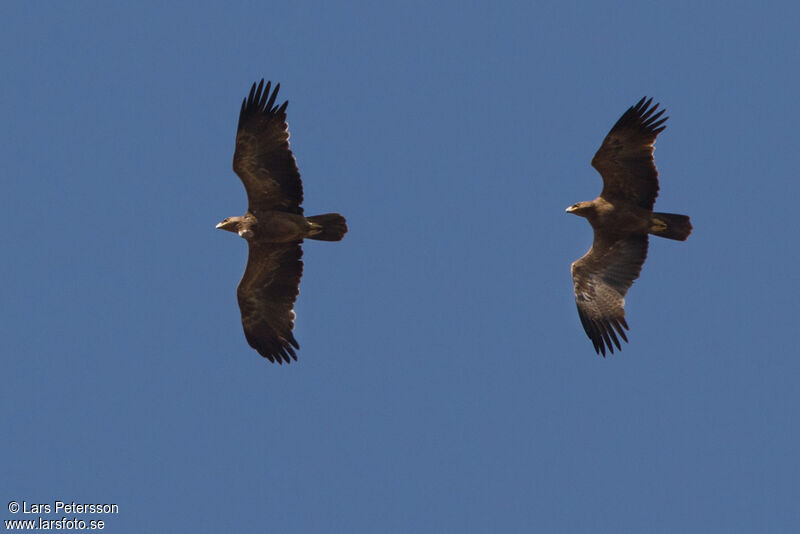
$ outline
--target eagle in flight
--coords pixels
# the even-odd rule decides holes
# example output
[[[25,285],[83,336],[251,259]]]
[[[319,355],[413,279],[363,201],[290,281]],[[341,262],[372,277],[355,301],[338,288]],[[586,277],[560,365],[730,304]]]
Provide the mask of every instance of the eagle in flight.
[[[654,145],[657,135],[664,130],[667,117],[661,118],[664,110],[656,112],[658,104],[651,107],[652,100],[645,97],[624,113],[610,131],[592,160],[593,167],[601,174],[604,186],[599,197],[591,201],[578,202],[565,211],[586,218],[594,229],[593,245],[584,256],[571,265],[575,297],[581,322],[597,353],[605,356],[608,349],[613,355],[614,347],[621,348],[618,336],[627,342],[624,298],[628,290],[639,275],[647,254],[649,234],[674,240],[685,241],[693,229],[688,216],[654,212],[653,207],[659,190],[658,174],[653,157]]]
[[[305,217],[301,205],[303,198],[302,183],[295,159],[290,149],[286,111],[288,100],[279,106],[275,104],[280,83],[270,95],[271,83],[262,79],[258,86],[254,83],[240,110],[233,165],[233,169],[243,183],[248,197],[248,208],[244,216],[226,218],[215,227],[237,233],[248,242],[249,252],[246,268],[237,290],[237,294],[245,336],[249,344],[270,362],[287,363],[298,358],[295,351],[299,346],[292,333],[295,316],[293,309],[299,288],[303,265],[301,244],[304,239],[339,241],[347,231],[346,219],[337,213]]]

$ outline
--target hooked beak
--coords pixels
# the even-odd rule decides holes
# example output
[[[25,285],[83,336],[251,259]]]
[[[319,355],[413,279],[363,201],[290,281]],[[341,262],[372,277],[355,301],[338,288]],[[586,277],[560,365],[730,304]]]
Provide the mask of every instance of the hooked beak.
[[[222,228],[223,224],[221,221],[220,223],[219,223],[214,227],[217,229],[218,229]]]
[[[570,206],[565,210],[566,213],[570,213],[575,210],[574,206]]]

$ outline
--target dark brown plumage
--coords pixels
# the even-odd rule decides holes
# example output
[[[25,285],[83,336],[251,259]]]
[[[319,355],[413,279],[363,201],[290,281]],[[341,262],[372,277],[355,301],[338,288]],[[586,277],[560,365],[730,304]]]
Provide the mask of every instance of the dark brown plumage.
[[[304,238],[329,241],[340,241],[347,231],[345,218],[336,213],[305,217],[302,210],[303,190],[299,172],[288,142],[289,136],[286,112],[288,101],[277,107],[275,102],[280,85],[270,94],[271,83],[264,84],[263,78],[257,87],[254,83],[247,98],[243,102],[239,119],[233,167],[247,190],[248,209],[244,216],[227,218],[218,224],[217,228],[237,233],[248,241],[249,251],[247,266],[237,290],[244,332],[249,344],[271,362],[286,363],[297,359],[295,350],[300,347],[292,333],[295,315],[293,310],[303,269],[301,244]]]
[[[591,249],[571,266],[576,301],[580,320],[597,353],[605,356],[607,350],[621,349],[620,338],[627,342],[624,298],[629,288],[638,277],[647,255],[649,234],[681,241],[687,239],[692,229],[689,216],[652,212],[659,189],[658,174],[653,157],[654,143],[658,134],[664,130],[667,117],[661,118],[664,110],[656,112],[658,105],[650,106],[652,100],[645,97],[626,111],[609,132],[591,163],[601,174],[604,184],[601,195],[593,201],[581,202],[569,207],[566,211],[586,218],[594,228],[594,240]]]

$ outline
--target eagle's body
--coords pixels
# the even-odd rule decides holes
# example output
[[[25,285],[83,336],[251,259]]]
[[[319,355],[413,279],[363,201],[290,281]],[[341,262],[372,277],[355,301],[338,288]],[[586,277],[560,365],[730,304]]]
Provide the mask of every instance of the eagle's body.
[[[319,227],[312,224],[309,219],[301,215],[280,211],[262,211],[258,217],[248,210],[243,217],[231,217],[219,224],[217,228],[236,232],[242,237],[248,240],[252,239],[266,243],[281,243],[301,241],[306,238],[313,238],[314,232]]]
[[[619,206],[611,203],[601,196],[589,202],[582,202],[569,208],[568,212],[586,218],[595,229],[599,228],[609,237],[614,235],[623,236],[631,234],[650,234],[659,235],[659,231],[663,230],[665,222],[661,219],[659,214],[637,206],[630,206],[623,204]]]
[[[292,307],[298,294],[303,265],[301,244],[304,239],[339,241],[347,231],[345,218],[336,213],[305,217],[300,206],[303,199],[302,184],[295,160],[288,143],[289,134],[285,111],[288,101],[279,107],[274,105],[280,85],[270,94],[270,85],[262,80],[258,86],[254,83],[241,108],[233,166],[244,185],[248,196],[248,209],[244,216],[227,218],[218,224],[217,228],[237,233],[248,242],[249,252],[247,265],[237,290],[243,328],[248,343],[269,361],[281,363],[297,359],[295,351],[299,346],[292,333],[295,315]]]
[[[624,309],[624,297],[634,280],[638,277],[647,254],[649,234],[676,240],[685,240],[692,231],[689,216],[652,212],[658,190],[658,175],[653,158],[653,147],[656,137],[664,128],[665,118],[659,120],[664,110],[654,114],[659,104],[650,107],[651,100],[644,99],[627,110],[611,130],[593,159],[591,164],[602,174],[604,185],[601,195],[592,201],[576,203],[566,211],[586,218],[594,229],[594,240],[591,249],[571,266],[577,306],[581,322],[597,353],[605,354],[607,348],[612,354],[615,346],[621,348],[618,336],[627,341],[624,330],[628,329]]]

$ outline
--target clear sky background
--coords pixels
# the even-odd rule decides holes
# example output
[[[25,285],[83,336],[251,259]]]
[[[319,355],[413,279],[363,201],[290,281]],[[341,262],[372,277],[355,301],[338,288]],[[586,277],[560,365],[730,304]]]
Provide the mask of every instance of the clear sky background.
[[[0,345],[2,349],[0,519],[28,519],[38,514],[9,513],[6,501],[117,503],[118,515],[43,514],[44,518],[104,519],[107,532],[479,532],[799,532],[800,526],[798,291],[798,179],[799,9],[794,3],[706,2],[297,2],[202,3],[5,2],[0,9],[0,141],[2,230]],[[297,364],[273,366],[247,346],[234,291],[246,264],[246,242],[213,226],[246,210],[246,195],[231,166],[239,107],[252,82],[263,77],[281,83],[280,100],[287,99],[292,148],[304,180],[306,214],[340,211],[351,229],[342,243],[307,242],[295,333],[301,347]],[[589,161],[615,120],[643,95],[655,96],[671,117],[655,151],[662,185],[657,210],[691,214],[695,233],[684,243],[652,238],[649,257],[626,301],[631,343],[606,360],[596,355],[578,320],[568,266],[592,244],[588,222],[563,212],[567,205],[599,195],[601,180]]]

